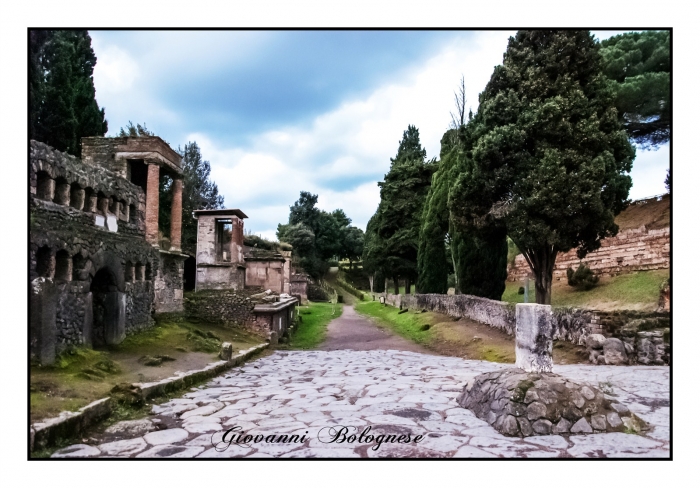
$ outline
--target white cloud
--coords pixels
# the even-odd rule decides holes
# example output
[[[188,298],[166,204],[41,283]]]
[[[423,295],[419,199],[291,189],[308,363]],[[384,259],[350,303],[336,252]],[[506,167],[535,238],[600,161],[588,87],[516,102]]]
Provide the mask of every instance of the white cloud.
[[[114,45],[103,45],[97,38],[94,42],[94,50],[100,53],[99,61],[96,65],[93,73],[95,85],[99,89],[96,94],[97,99],[105,98],[113,95],[123,94],[129,91],[141,73],[137,62],[125,51]]]

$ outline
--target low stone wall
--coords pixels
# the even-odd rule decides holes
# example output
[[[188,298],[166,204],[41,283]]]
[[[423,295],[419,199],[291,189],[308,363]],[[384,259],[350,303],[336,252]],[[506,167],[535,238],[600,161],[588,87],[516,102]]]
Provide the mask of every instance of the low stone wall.
[[[205,290],[186,294],[184,298],[184,308],[186,316],[210,322],[214,322],[243,327],[254,322],[255,318],[253,311],[255,304],[249,296],[260,290]]]
[[[553,307],[552,312],[553,339],[572,343],[578,346],[586,346],[589,335],[600,334],[607,338],[617,338],[627,344],[626,364],[670,364],[670,350],[668,346],[670,334],[670,314],[666,312],[645,312],[624,310],[608,312],[575,308]],[[398,308],[431,311],[441,313],[457,318],[467,318],[499,329],[510,335],[514,335],[515,327],[515,305],[507,302],[497,301],[469,295],[452,295],[430,294],[401,295],[372,293],[374,301],[384,296],[386,303]],[[653,352],[650,344],[655,340],[658,344],[660,336],[667,346],[660,347],[655,343]]]
[[[384,296],[387,303],[398,308],[423,309],[445,314],[457,318],[467,318],[500,329],[510,335],[514,335],[515,327],[515,305],[508,303],[467,295],[416,294],[412,295],[375,294],[374,297]]]

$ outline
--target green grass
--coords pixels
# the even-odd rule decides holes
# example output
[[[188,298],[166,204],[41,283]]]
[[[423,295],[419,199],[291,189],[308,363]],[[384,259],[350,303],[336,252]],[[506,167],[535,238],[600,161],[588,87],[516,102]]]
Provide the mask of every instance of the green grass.
[[[222,341],[232,342],[235,351],[259,344],[264,340],[240,329],[228,328],[216,324],[196,323],[176,317],[163,317],[151,328],[129,336],[119,345],[98,350],[76,348],[61,354],[53,366],[40,366],[34,363],[30,367],[30,415],[32,422],[51,417],[64,410],[75,411],[93,401],[107,396],[114,385],[123,382],[149,381],[170,376],[176,370],[187,370],[200,368],[217,359],[217,354]],[[152,356],[167,355],[177,359],[158,366],[146,366],[138,360],[144,356]]]
[[[653,270],[651,271],[643,271],[607,278],[602,278],[596,287],[587,291],[579,291],[568,285],[565,278],[553,284],[552,291],[552,305],[562,307],[575,307],[601,309],[621,309],[652,310],[656,309],[659,297],[660,284],[669,277],[669,270]],[[505,291],[501,300],[512,303],[520,303],[524,302],[524,296],[517,293],[519,287],[523,286],[523,282],[507,282]],[[534,303],[535,299],[534,282],[530,280],[529,301]]]
[[[289,348],[294,349],[311,349],[316,347],[324,341],[326,335],[328,323],[333,319],[339,317],[342,312],[342,305],[324,302],[311,302],[308,306],[298,307],[300,320],[297,329],[292,336],[290,341]]]
[[[355,307],[356,311],[362,315],[374,318],[379,324],[389,328],[398,335],[422,345],[430,343],[434,332],[431,329],[427,330],[421,330],[422,326],[432,322],[432,314],[429,312],[417,314],[413,310],[399,315],[399,309],[391,306],[381,305],[378,301],[358,302]]]

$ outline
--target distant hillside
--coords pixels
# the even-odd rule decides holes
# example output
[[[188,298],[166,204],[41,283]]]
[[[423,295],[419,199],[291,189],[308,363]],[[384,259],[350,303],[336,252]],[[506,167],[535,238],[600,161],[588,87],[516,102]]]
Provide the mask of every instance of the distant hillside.
[[[643,224],[648,230],[655,229],[662,229],[670,226],[670,194],[666,194],[659,198],[653,197],[648,199],[633,201],[629,207],[618,215],[615,220],[621,231],[638,228]]]

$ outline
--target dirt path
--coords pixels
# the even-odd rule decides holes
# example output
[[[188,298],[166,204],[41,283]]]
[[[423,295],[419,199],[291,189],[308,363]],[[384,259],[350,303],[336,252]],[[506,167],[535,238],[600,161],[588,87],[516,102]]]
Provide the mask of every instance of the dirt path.
[[[408,340],[390,333],[380,328],[369,320],[357,314],[352,305],[346,304],[343,308],[343,314],[329,323],[327,336],[325,341],[318,349],[327,351],[347,349],[354,350],[390,350],[409,351],[430,354],[435,354]]]

